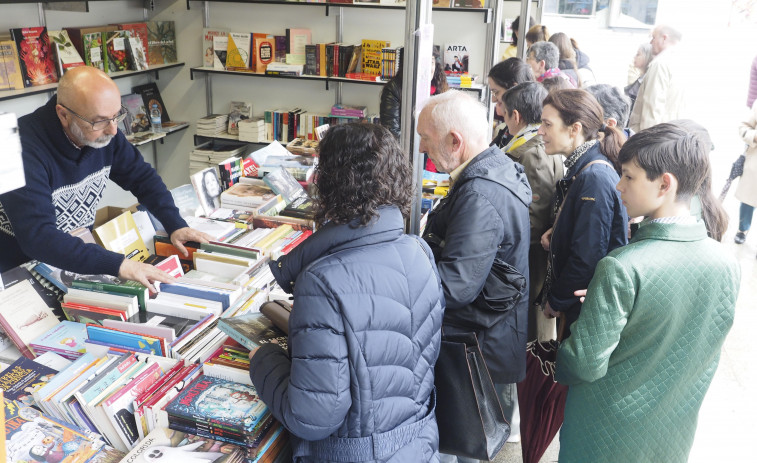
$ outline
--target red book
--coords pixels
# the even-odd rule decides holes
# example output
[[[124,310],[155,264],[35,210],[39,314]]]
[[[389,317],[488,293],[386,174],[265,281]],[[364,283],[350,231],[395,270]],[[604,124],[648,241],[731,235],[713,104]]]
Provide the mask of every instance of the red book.
[[[304,230],[301,235],[300,235],[293,241],[287,245],[281,250],[281,254],[287,254],[298,245],[304,241],[310,236],[312,235],[312,231],[308,230]]]
[[[135,37],[139,38],[142,42],[143,46],[143,50],[147,53],[148,49],[148,31],[146,23],[142,22],[143,23],[131,23],[119,24],[117,25],[120,30],[124,30],[129,32],[131,37]]]
[[[25,87],[30,87],[54,83],[58,81],[58,78],[52,53],[50,46],[46,27],[32,27],[28,28],[18,28],[10,29],[12,39],[16,42],[21,70]]]

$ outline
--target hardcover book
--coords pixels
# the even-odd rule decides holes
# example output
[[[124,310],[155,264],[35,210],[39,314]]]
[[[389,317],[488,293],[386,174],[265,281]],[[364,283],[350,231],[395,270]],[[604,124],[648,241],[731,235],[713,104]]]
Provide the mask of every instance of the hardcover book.
[[[74,46],[65,29],[61,31],[48,31],[51,46],[53,49],[58,73],[60,77],[69,69],[75,67],[85,65],[84,61]]]
[[[224,37],[228,35],[228,29],[222,28],[203,28],[203,67],[215,67],[214,63],[217,57],[215,56],[214,49],[214,37]]]
[[[146,50],[143,46],[142,42],[139,38],[129,37],[127,40],[127,55],[128,59],[131,64],[131,69],[136,71],[148,69],[149,66],[147,57]]]
[[[178,61],[177,55],[176,38],[176,34],[174,21],[147,21],[148,37],[148,59],[149,65],[154,65],[174,63]]]
[[[254,62],[252,66],[256,72],[265,72],[274,61],[276,47],[274,36],[256,37],[253,40],[254,53],[253,54]]]
[[[46,27],[41,27],[19,28],[14,28],[10,29],[11,38],[15,41],[17,48],[19,59],[20,67],[25,87],[29,87],[43,85],[57,82],[58,78],[55,67]]]
[[[287,45],[287,49],[286,53],[290,55],[305,55],[305,46],[311,44],[311,30],[306,28],[287,28],[286,31]]]
[[[390,47],[390,42],[381,40],[370,40],[364,39],[362,42],[362,73],[373,75],[380,75],[381,71],[381,64],[382,56],[381,49]]]
[[[16,90],[24,88],[23,77],[21,73],[20,65],[15,41],[11,40],[0,40],[0,68],[3,68],[0,72],[0,89],[5,90]]]
[[[132,87],[132,92],[136,93],[141,95],[144,105],[145,110],[148,111],[152,108],[153,104],[157,104],[161,112],[161,120],[162,124],[168,124],[171,120],[168,114],[167,109],[164,104],[158,88],[156,82],[152,82]]]
[[[280,345],[285,349],[287,348],[287,334],[275,326],[271,320],[261,313],[253,313],[235,317],[219,319],[218,328],[227,334],[235,340],[250,350],[260,346],[262,344],[274,342]]]
[[[251,61],[250,57],[251,51],[251,34],[248,32],[230,32],[228,35],[227,54],[226,59],[226,68],[229,70],[246,70],[250,68]]]
[[[149,49],[148,38],[148,31],[146,23],[142,22],[137,23],[126,23],[117,25],[118,28],[127,32],[127,37],[137,39],[141,43],[141,47],[144,52],[146,57],[147,50]]]
[[[111,31],[105,32],[105,48],[107,55],[107,59],[108,67],[107,72],[112,73],[124,71],[131,69],[131,65],[127,55],[127,47],[128,37],[126,31],[120,30]]]
[[[165,407],[169,417],[174,416],[202,423],[211,423],[223,426],[235,431],[250,434],[254,433],[265,417],[268,412],[267,406],[260,400],[254,387],[207,376],[201,375],[182,391]]]

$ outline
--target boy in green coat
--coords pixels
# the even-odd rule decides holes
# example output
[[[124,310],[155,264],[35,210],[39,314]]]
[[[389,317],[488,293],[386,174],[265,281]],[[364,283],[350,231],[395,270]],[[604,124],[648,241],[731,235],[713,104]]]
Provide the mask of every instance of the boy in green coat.
[[[740,275],[737,262],[719,242],[726,228],[728,218],[707,187],[711,173],[707,144],[699,135],[672,124],[659,124],[636,134],[625,143],[620,152],[622,175],[617,186],[630,217],[647,217],[628,245],[614,250],[598,264],[579,317],[558,352],[555,379],[569,387],[560,439],[560,462],[641,462],[645,461],[686,462],[693,442],[699,409],[717,368],[722,344],[733,322]],[[690,215],[691,198],[696,194],[702,200],[702,222]]]

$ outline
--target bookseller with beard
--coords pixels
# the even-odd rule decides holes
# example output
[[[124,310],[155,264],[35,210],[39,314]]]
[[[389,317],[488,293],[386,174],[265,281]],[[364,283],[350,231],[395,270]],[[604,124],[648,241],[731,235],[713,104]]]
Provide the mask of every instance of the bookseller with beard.
[[[353,123],[331,127],[319,144],[320,161],[316,170],[316,220],[323,225],[307,240],[269,266],[283,290],[294,293],[294,303],[289,320],[289,352],[274,344],[265,344],[251,352],[250,377],[262,401],[291,434],[294,462],[439,462],[438,433],[435,415],[434,366],[439,353],[443,306],[440,283],[428,246],[420,238],[403,233],[412,198],[412,177],[407,157],[389,131],[376,124]]]
[[[417,130],[420,137],[419,150],[428,154],[439,170],[450,174],[451,186],[449,193],[430,214],[424,236],[433,251],[442,284],[446,306],[443,325],[445,334],[475,332],[486,364],[498,393],[505,416],[511,424],[511,435],[515,439],[519,434],[517,403],[515,384],[525,378],[528,297],[522,297],[512,308],[488,307],[490,296],[499,296],[502,288],[488,277],[496,258],[512,266],[524,277],[529,275],[528,259],[530,236],[529,211],[532,193],[522,166],[514,162],[496,146],[489,146],[486,110],[480,102],[461,92],[452,90],[440,95],[431,97],[419,115]],[[454,456],[444,455],[442,461],[454,461]],[[458,461],[470,461],[459,456]],[[527,283],[523,294],[528,294]]]
[[[187,255],[183,243],[189,241],[206,242],[210,236],[188,227],[175,206],[171,195],[157,173],[116,127],[125,115],[118,88],[108,75],[95,68],[84,66],[68,70],[59,83],[57,95],[32,113],[18,119],[26,186],[0,196],[0,271],[4,271],[31,259],[36,259],[63,269],[85,274],[107,274],[139,282],[152,290],[154,281],[172,282],[174,278],[150,265],[127,259],[122,255],[84,241],[67,233],[78,228],[93,226],[97,206],[109,179],[136,196],[163,224],[175,247]]]

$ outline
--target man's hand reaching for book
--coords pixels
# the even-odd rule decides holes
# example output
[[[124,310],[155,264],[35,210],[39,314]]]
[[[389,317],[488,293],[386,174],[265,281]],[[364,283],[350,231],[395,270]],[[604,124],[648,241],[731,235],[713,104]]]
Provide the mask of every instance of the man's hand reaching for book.
[[[136,281],[147,287],[151,294],[158,292],[153,282],[173,283],[177,281],[167,273],[151,265],[142,263],[128,259],[124,259],[119,269],[119,278]]]
[[[172,243],[175,248],[181,252],[184,258],[188,258],[189,255],[184,245],[187,241],[194,241],[200,243],[207,243],[213,239],[211,235],[189,227],[185,227],[174,231],[170,237]]]

